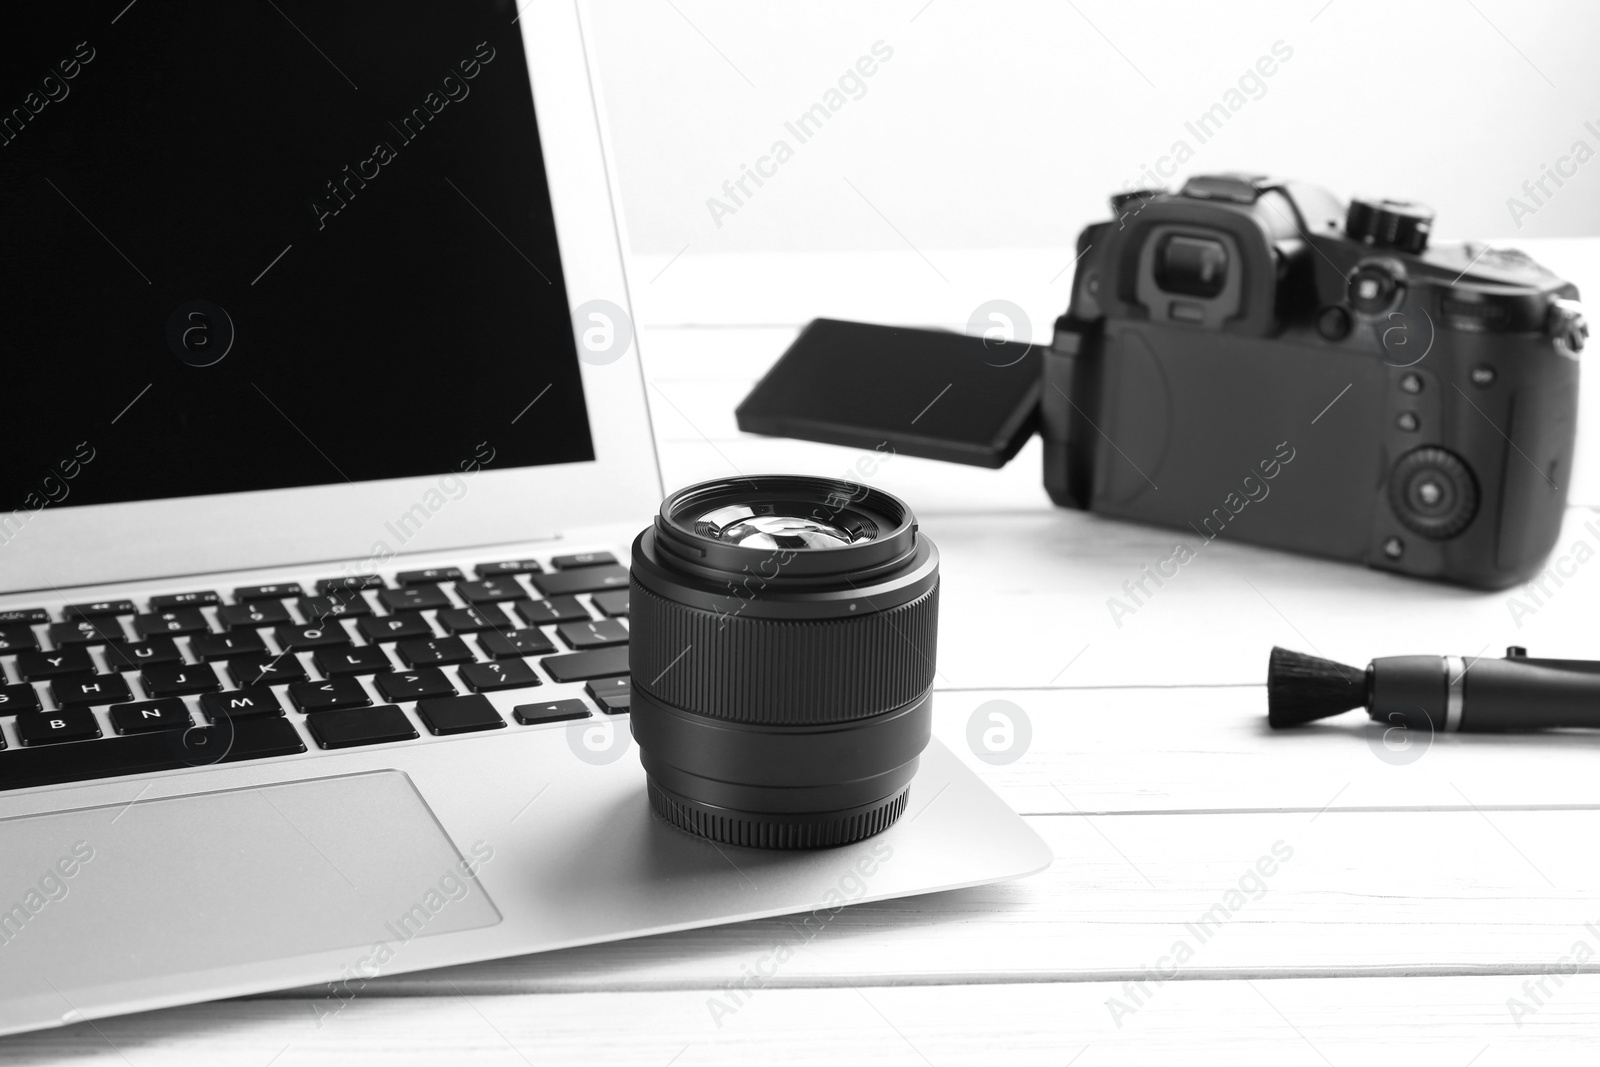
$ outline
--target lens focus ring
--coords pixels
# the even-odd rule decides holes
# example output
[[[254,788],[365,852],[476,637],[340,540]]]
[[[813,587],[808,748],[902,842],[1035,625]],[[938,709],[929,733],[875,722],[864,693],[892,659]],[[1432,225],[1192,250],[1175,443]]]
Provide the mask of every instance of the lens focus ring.
[[[630,589],[630,671],[635,686],[662,703],[725,721],[769,725],[815,725],[859,720],[905,706],[925,694],[934,680],[938,585],[914,601],[879,612],[863,602],[861,611],[834,618],[790,621],[717,613],[666,600],[642,586],[635,576]]]

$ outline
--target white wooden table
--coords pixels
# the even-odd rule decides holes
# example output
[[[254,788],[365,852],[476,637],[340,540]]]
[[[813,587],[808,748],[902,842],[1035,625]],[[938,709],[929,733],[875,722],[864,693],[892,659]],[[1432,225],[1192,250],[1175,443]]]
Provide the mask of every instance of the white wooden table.
[[[1058,858],[1049,872],[1016,883],[848,908],[742,1005],[726,992],[785,930],[773,920],[381,980],[320,1028],[306,996],[289,994],[180,1009],[0,1040],[0,1063],[407,1064],[857,1062],[892,1064],[1436,1064],[1593,1063],[1600,1010],[1600,736],[1438,737],[1401,755],[1370,743],[1356,716],[1280,737],[1265,729],[1264,668],[1275,642],[1359,664],[1376,655],[1422,652],[1492,655],[1512,643],[1545,655],[1600,658],[1600,562],[1583,567],[1533,613],[1514,619],[1507,599],[1218,542],[1119,627],[1104,603],[1142,566],[1170,552],[1170,534],[1051,508],[1040,488],[1036,443],[1001,473],[894,458],[874,480],[910,499],[944,556],[936,731],[1048,839]],[[664,470],[669,486],[740,470],[842,473],[855,457],[849,450],[740,436],[731,409],[809,314],[747,265],[689,263],[634,291]],[[993,257],[941,258],[951,292],[928,298],[909,258],[815,284],[810,310],[892,321],[963,321],[968,305],[1009,290],[1029,309],[1059,300],[1071,273],[1045,285],[1042,271],[1060,252],[1013,256],[1037,283],[985,284],[1006,265]],[[998,698],[1020,706],[1033,728],[1026,754],[1002,767],[969,756],[965,724],[978,705]],[[1580,540],[1600,549],[1599,431],[1583,439],[1559,554]],[[1592,293],[1600,289],[1600,240],[1531,244],[1528,249]],[[703,296],[705,278],[745,276],[719,304]],[[1582,424],[1600,428],[1592,382]],[[858,293],[869,274],[884,310]],[[649,279],[662,264],[635,264],[635,278]]]

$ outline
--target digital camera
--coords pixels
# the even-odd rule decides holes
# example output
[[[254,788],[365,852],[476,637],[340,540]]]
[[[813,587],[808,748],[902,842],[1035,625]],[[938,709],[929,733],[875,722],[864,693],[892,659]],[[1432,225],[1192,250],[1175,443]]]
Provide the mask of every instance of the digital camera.
[[[1175,528],[1206,541],[1222,537],[1483,588],[1503,588],[1533,575],[1560,533],[1576,432],[1578,361],[1588,333],[1576,288],[1519,252],[1473,243],[1428,247],[1432,212],[1406,201],[1356,199],[1347,206],[1315,185],[1243,175],[1194,176],[1177,192],[1142,190],[1112,197],[1114,218],[1083,230],[1069,306],[1044,349],[1023,339],[815,320],[737,410],[741,429],[996,467],[1008,462],[1037,427],[1044,441],[1044,484],[1056,504]]]
[[[1575,288],[1521,253],[1472,243],[1427,247],[1432,214],[1415,203],[1354,199],[1347,208],[1317,186],[1238,175],[1192,177],[1180,192],[1142,191],[1113,197],[1114,219],[1083,230],[1070,304],[1044,357],[1040,413],[1046,487],[1056,504],[1188,529],[1207,540],[1220,536],[1485,588],[1502,588],[1532,575],[1557,539],[1565,506],[1576,429],[1578,361],[1588,332]]]

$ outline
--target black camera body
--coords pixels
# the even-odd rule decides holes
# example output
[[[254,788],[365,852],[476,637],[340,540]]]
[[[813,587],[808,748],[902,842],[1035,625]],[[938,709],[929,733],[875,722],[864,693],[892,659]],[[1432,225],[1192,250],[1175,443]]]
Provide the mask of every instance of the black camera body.
[[[1560,533],[1576,433],[1578,362],[1588,332],[1575,288],[1521,253],[1472,243],[1428,248],[1431,212],[1405,202],[1355,200],[1347,207],[1318,186],[1228,173],[1190,178],[1181,191],[1147,190],[1112,197],[1115,218],[1082,231],[1070,304],[1047,348],[1021,337],[968,335],[815,319],[737,409],[741,429],[992,467],[1008,462],[1037,426],[1044,440],[1044,484],[1056,504],[1174,528],[1205,540],[1227,538],[1481,588],[1503,588],[1534,575]]]
[[[1056,504],[1175,527],[1209,540],[1219,536],[1473,586],[1499,589],[1532,576],[1559,536],[1576,432],[1578,361],[1587,333],[1576,289],[1520,253],[1471,244],[1426,248],[1431,214],[1413,204],[1355,200],[1348,209],[1316,186],[1237,175],[1193,177],[1180,192],[1144,191],[1113,198],[1114,219],[1083,230],[1070,304],[1044,357],[1040,408],[1045,487]]]

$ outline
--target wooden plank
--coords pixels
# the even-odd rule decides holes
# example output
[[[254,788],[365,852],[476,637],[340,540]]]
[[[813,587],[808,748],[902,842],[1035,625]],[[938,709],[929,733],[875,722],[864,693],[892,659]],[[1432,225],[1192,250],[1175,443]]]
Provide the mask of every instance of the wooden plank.
[[[1057,853],[1054,866],[1031,880],[844,908],[835,914],[767,920],[384,979],[373,987],[407,993],[636,991],[723,988],[789,954],[771,984],[790,988],[846,984],[931,985],[967,980],[1051,982],[1135,978],[1158,966],[1188,978],[1543,972],[1582,938],[1597,955],[1584,968],[1600,970],[1600,854],[1573,845],[1600,834],[1600,810],[1357,812],[1034,817],[1031,821]]]
[[[306,1001],[236,1001],[133,1016],[0,1040],[0,1056],[10,1063],[120,1067],[130,1064],[385,1067],[466,1063],[491,1067],[600,1062],[648,1067],[748,1064],[866,1063],[912,1067],[1005,1063],[1010,1067],[1127,1064],[1398,1065],[1592,1064],[1600,977],[1549,979],[1535,1011],[1512,1020],[1508,999],[1531,1003],[1519,977],[1172,982],[1150,987],[1131,1014],[1113,1015],[1106,1002],[1135,1000],[1120,984],[984,984],[911,989],[860,986],[810,990],[760,989],[738,1003],[703,991],[643,993],[401,998],[359,997],[320,1020]]]
[[[1600,803],[1592,767],[1600,756],[1600,735],[1576,732],[1517,735],[1388,733],[1357,712],[1291,732],[1273,732],[1265,725],[1265,688],[1255,687],[942,691],[935,698],[935,733],[1015,809],[1027,813],[1183,812],[1369,810],[1590,806]],[[1008,756],[1022,743],[1013,731],[1010,750],[992,754],[969,743],[969,723],[982,708],[998,699],[1020,708],[1028,724],[1024,751],[1011,763],[991,764],[979,755]],[[1008,739],[999,733],[989,740],[998,745]],[[1011,708],[999,709],[1010,718],[1019,717]]]
[[[1539,589],[1485,592],[1408,579],[1358,566],[1194,538],[1197,554],[1158,586],[1144,573],[1171,557],[1182,535],[1060,509],[1002,516],[930,514],[922,526],[940,547],[943,582],[938,685],[945,688],[1104,686],[1139,684],[1264,684],[1267,655],[1275,643],[1362,667],[1375,656],[1421,653],[1500,656],[1509,644],[1525,645],[1536,655],[1596,658],[1592,607],[1600,591],[1600,517],[1587,509],[1570,509],[1552,567],[1565,557],[1572,577],[1553,576]]]

